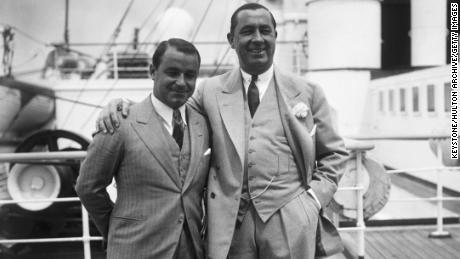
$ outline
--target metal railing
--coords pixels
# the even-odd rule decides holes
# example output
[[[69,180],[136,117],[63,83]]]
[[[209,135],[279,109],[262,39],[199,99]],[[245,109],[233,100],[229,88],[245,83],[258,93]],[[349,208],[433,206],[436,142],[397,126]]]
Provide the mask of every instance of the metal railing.
[[[69,67],[62,66],[58,67],[58,62],[52,67],[46,68],[43,73],[43,77],[59,77],[62,79],[77,78],[86,79],[106,78],[115,79],[122,78],[119,73],[125,73],[125,78],[129,78],[129,72],[135,73],[134,78],[149,78],[149,66],[154,47],[158,46],[159,42],[150,42],[139,44],[140,48],[135,50],[131,49],[132,43],[125,42],[112,43],[113,49],[97,63],[101,67],[95,66],[96,58],[86,58],[76,55],[68,55],[56,58],[69,61]],[[222,73],[230,69],[234,66],[237,59],[233,51],[229,51],[230,47],[227,41],[202,41],[193,43],[200,52],[202,64],[201,63],[200,75],[206,77]],[[305,42],[301,40],[277,40],[277,55],[274,57],[276,62],[285,69],[291,71],[300,75],[308,66],[305,47]],[[107,45],[107,43],[94,43],[74,43],[69,47],[90,48]],[[79,63],[86,64],[85,66],[77,65],[79,59],[86,61]],[[135,72],[144,72],[141,77],[137,77],[138,73]],[[134,61],[135,65],[131,65],[129,60]],[[123,64],[120,63],[123,58]]]
[[[356,191],[357,199],[356,198],[357,203],[356,226],[354,227],[348,227],[338,228],[338,230],[342,232],[355,231],[358,233],[358,240],[357,244],[358,248],[358,255],[364,257],[365,251],[365,233],[366,227],[364,219],[364,205],[363,201],[364,191],[363,176],[364,172],[363,167],[363,157],[366,152],[373,149],[374,145],[370,144],[362,143],[357,142],[346,146],[348,150],[352,153],[352,157],[355,157],[356,167],[356,186],[352,186],[342,187],[338,188],[338,191]]]
[[[362,173],[363,175],[363,155],[368,151],[374,148],[374,145],[357,142],[353,144],[347,145],[347,149],[351,152],[355,154],[356,160],[356,186],[344,187],[339,187],[338,191],[357,191],[357,209],[356,226],[339,228],[340,232],[357,231],[358,233],[357,252],[359,258],[364,258],[365,254],[365,232],[366,228],[364,218],[364,211],[363,200],[364,190]],[[437,176],[436,183],[436,197],[418,198],[406,198],[390,199],[389,202],[403,202],[426,201],[435,201],[437,206],[436,219],[436,230],[430,234],[430,238],[441,238],[451,236],[448,232],[443,229],[443,222],[444,216],[443,207],[443,201],[460,201],[460,197],[443,197],[443,189],[442,174],[449,171],[460,171],[460,167],[455,167],[437,166],[439,167],[419,168],[407,168],[395,170],[387,170],[385,173],[391,174],[406,173],[410,172],[415,173],[430,171],[436,171]],[[355,138],[362,140],[417,140],[440,139],[445,138],[443,134],[434,136],[433,135],[413,136],[380,136],[376,137],[370,136]],[[442,165],[442,156],[440,143],[438,141],[436,156],[440,165]]]
[[[364,206],[363,202],[364,188],[364,177],[363,158],[365,153],[374,148],[374,144],[361,143],[357,142],[352,144],[347,145],[347,149],[352,153],[356,163],[356,186],[339,187],[337,191],[356,191],[357,201],[356,227],[342,227],[338,230],[342,232],[356,231],[358,234],[357,251],[359,257],[364,257],[365,253],[365,236],[366,226],[364,218]],[[407,172],[420,172],[424,171],[437,170],[438,174],[437,191],[436,197],[426,198],[396,199],[390,201],[437,201],[437,231],[432,233],[432,237],[445,236],[449,234],[443,230],[443,201],[448,200],[460,200],[460,197],[444,197],[442,192],[443,188],[441,173],[451,170],[460,170],[460,167],[433,167],[431,168],[390,170],[386,172],[392,174]],[[72,151],[70,152],[41,152],[0,154],[0,162],[32,163],[41,162],[56,162],[66,159],[72,159],[78,161],[83,160],[86,155],[86,151]],[[91,236],[90,231],[88,214],[85,208],[81,205],[82,217],[82,236],[78,237],[50,238],[26,239],[8,239],[0,240],[0,244],[27,243],[71,242],[83,242],[84,252],[84,259],[91,259],[90,241],[102,240],[102,237]],[[79,202],[79,197],[71,197],[69,198],[39,199],[29,200],[0,200],[0,205],[7,204],[31,202]]]
[[[6,239],[0,240],[0,244],[31,243],[69,242],[83,242],[84,258],[87,259],[91,259],[91,254],[90,241],[95,241],[102,240],[102,237],[94,236],[90,236],[90,229],[88,213],[82,204],[81,208],[82,216],[82,236],[78,237],[47,238],[21,239]],[[86,151],[72,151],[68,152],[42,152],[20,153],[16,153],[0,154],[0,162],[30,163],[43,162],[56,162],[63,159],[70,160],[68,159],[79,161],[83,160],[86,155]],[[80,202],[79,197],[69,197],[65,198],[34,199],[20,200],[0,200],[0,205],[9,204],[27,203],[50,202]]]

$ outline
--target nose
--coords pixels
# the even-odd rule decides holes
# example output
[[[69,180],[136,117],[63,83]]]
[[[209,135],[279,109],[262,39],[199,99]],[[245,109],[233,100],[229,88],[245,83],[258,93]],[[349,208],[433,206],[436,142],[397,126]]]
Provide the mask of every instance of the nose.
[[[177,79],[176,82],[177,85],[181,86],[185,86],[185,78],[184,74],[180,74]]]
[[[261,34],[259,30],[255,30],[255,32],[253,34],[252,40],[255,41],[259,42],[263,41],[262,35]]]

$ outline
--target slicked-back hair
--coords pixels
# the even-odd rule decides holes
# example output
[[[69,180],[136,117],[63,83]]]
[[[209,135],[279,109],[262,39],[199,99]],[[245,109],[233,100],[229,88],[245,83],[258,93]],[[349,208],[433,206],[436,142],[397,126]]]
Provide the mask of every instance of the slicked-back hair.
[[[275,31],[276,29],[276,22],[273,15],[270,11],[269,9],[262,5],[257,3],[248,3],[241,6],[237,9],[234,12],[231,17],[230,32],[232,35],[237,24],[237,17],[239,13],[240,12],[244,10],[252,10],[263,9],[267,11],[270,15]]]
[[[185,40],[178,38],[170,38],[170,39],[160,42],[160,43],[156,49],[152,57],[152,64],[155,69],[158,69],[161,63],[161,60],[168,47],[173,47],[178,51],[187,54],[193,54],[197,56],[199,65],[201,64],[201,58],[199,53],[195,46],[191,43]]]

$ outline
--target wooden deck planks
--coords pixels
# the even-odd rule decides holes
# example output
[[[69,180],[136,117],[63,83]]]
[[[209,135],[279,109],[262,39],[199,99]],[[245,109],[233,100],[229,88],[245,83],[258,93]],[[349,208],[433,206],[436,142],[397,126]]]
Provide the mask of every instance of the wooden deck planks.
[[[385,227],[378,227],[368,228],[365,236],[366,242],[365,257],[371,259],[387,259],[395,258],[408,259],[412,258],[417,259],[451,259],[460,258],[460,225],[450,225],[444,228],[453,236],[450,238],[444,238],[440,239],[434,238],[428,238],[429,234],[435,230],[435,226]]]

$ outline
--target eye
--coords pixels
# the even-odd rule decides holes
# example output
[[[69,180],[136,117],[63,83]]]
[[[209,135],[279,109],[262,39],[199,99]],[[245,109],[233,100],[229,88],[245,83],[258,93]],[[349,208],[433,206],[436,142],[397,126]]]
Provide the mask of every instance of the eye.
[[[179,74],[179,71],[175,70],[167,70],[166,69],[165,74],[171,77],[175,77],[179,76],[180,72]]]
[[[240,34],[245,35],[249,35],[253,33],[254,29],[250,27],[245,27],[240,30]]]
[[[197,76],[198,75],[194,72],[187,72],[186,74],[185,72],[185,77],[189,80],[195,79]]]
[[[271,34],[272,33],[272,29],[271,28],[267,26],[268,27],[262,27],[260,30],[261,33],[265,35]]]

